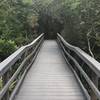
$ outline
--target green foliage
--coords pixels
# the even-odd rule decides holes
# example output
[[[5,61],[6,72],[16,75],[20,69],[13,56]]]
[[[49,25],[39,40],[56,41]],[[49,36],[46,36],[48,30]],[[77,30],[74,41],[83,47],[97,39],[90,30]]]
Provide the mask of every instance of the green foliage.
[[[29,39],[27,37],[27,39],[23,37],[19,37],[15,39],[15,43],[19,46],[21,47],[22,46],[28,43],[29,43]]]
[[[100,56],[97,55],[100,55],[100,23],[100,1],[98,0],[53,0],[51,4],[49,5],[48,9],[49,10],[45,13],[49,15],[54,19],[56,19],[61,23],[62,23],[64,28],[61,33],[67,41],[74,45],[78,46],[84,50],[91,55],[91,52],[92,52],[95,58],[99,60],[100,60]],[[91,48],[91,50],[90,52],[89,48]]]
[[[2,79],[0,77],[0,91],[2,88]]]
[[[98,0],[12,0],[3,0],[1,1],[0,2],[0,37],[3,41],[4,40],[10,41],[8,40],[14,41],[17,46],[19,47],[26,44],[32,40],[38,32],[44,32],[50,35],[48,35],[49,37],[53,33],[61,32],[62,36],[64,36],[65,39],[72,44],[78,46],[84,50],[91,55],[89,50],[89,46],[90,47],[96,59],[100,59],[100,52],[99,54],[100,46],[100,1]]]
[[[23,0],[24,3],[27,3],[32,5],[33,1],[31,0]]]
[[[17,50],[15,48],[16,44],[18,48],[19,47],[26,44],[30,42],[34,39],[35,26],[37,25],[38,18],[39,17],[35,15],[37,14],[33,6],[32,0],[28,1],[30,0],[1,0],[0,3],[0,59],[1,59],[0,61],[4,60],[7,57],[13,52],[15,51],[13,50]],[[12,42],[13,40],[13,44]]]
[[[15,51],[17,48],[14,42],[15,41],[8,40],[10,41],[0,39],[0,60],[3,60]]]

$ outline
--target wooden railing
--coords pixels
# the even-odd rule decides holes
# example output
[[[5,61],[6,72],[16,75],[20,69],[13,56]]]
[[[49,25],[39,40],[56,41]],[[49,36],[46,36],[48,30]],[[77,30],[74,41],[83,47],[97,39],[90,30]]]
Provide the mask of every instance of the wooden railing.
[[[84,94],[85,93],[87,100],[100,100],[100,63],[98,62],[93,58],[79,48],[71,45],[65,41],[63,37],[59,34],[57,34],[58,45],[59,43],[60,45],[60,46],[62,49],[63,57],[64,55],[65,59],[70,66],[78,80],[83,89]]]
[[[42,34],[31,43],[27,45],[20,48],[10,56],[2,62],[0,64],[0,77],[2,81],[2,88],[0,92],[0,100],[13,100],[23,80],[27,72],[31,66],[35,59],[39,51],[41,44],[42,43],[44,38],[44,34]]]

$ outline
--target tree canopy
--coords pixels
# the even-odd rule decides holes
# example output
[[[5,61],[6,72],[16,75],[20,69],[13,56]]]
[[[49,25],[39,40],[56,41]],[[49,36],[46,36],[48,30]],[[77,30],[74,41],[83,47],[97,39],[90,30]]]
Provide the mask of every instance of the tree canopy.
[[[100,61],[100,52],[99,54],[100,48],[100,1],[98,0],[0,0],[0,46],[3,48],[0,48],[0,56],[4,57],[0,57],[1,61],[4,59],[18,48],[21,46],[26,44],[30,42],[39,34],[43,32],[47,34],[50,38],[50,35],[54,36],[57,32],[61,33],[64,38],[70,43],[79,47],[84,50],[91,55],[91,56]],[[5,45],[9,45],[6,52],[8,52],[6,54],[4,50],[5,48],[4,44],[2,47],[3,42]],[[13,46],[12,52],[9,52],[10,48],[11,47],[12,48]]]
[[[26,0],[1,0],[0,3],[0,48],[1,46],[0,51],[0,57],[1,61],[3,60],[18,48],[21,46],[26,44],[33,40],[34,36],[35,38],[37,34],[36,35],[35,29],[37,26],[38,25],[37,21],[37,17],[36,13],[37,14],[36,10],[34,10],[34,6],[32,5],[31,0],[30,1]],[[12,50],[9,49],[13,48],[12,49]]]
[[[99,54],[100,48],[100,1],[98,0],[53,0],[46,9],[48,11],[44,12],[53,20],[55,20],[55,19],[60,23],[60,27],[58,28],[62,27],[60,31],[63,37],[70,43],[74,45],[78,46],[82,49],[84,50],[91,55],[91,56],[100,61],[100,52]],[[55,28],[57,27],[52,26]],[[57,31],[59,32],[58,29]]]

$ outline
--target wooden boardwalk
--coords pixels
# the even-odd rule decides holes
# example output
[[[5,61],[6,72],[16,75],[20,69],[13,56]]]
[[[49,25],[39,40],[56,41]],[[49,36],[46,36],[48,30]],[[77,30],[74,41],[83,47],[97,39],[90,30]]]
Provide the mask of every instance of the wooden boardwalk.
[[[19,91],[17,95],[16,96],[15,100],[86,100],[86,99],[73,73],[68,66],[65,61],[57,44],[56,41],[50,40],[45,40],[39,53],[37,58],[35,62],[32,66],[27,74]]]

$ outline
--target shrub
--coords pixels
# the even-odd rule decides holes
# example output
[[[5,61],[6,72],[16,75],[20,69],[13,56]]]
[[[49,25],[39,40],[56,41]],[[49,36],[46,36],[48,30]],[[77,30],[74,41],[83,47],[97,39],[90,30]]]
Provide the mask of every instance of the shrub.
[[[4,40],[0,39],[0,61],[4,60],[4,59],[10,55],[15,51],[17,47],[15,43],[13,42],[15,41],[8,40]]]
[[[23,37],[19,37],[15,39],[15,42],[18,47],[20,47],[28,43],[29,41],[28,37],[27,39]]]

